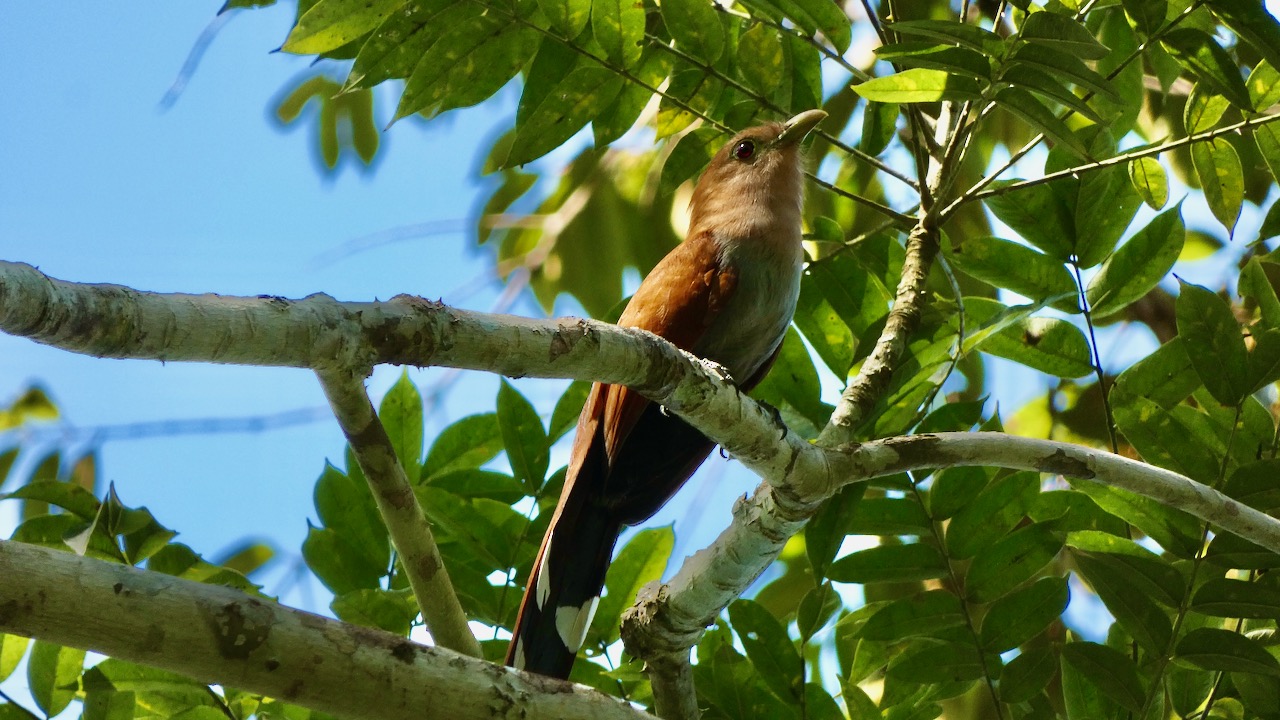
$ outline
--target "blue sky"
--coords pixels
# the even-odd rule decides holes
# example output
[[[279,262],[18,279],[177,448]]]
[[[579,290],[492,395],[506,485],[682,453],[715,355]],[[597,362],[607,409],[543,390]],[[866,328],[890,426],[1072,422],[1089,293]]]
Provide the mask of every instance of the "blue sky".
[[[385,299],[402,292],[449,298],[487,270],[460,231],[378,247],[324,263],[322,257],[354,239],[391,228],[466,217],[474,201],[476,154],[492,133],[509,123],[516,95],[510,89],[496,105],[455,113],[428,126],[408,120],[397,125],[384,137],[385,155],[372,173],[350,164],[331,177],[318,172],[311,126],[281,130],[269,119],[269,106],[280,90],[308,69],[308,60],[269,51],[281,44],[292,22],[288,4],[262,11],[240,12],[217,34],[177,102],[166,111],[159,104],[220,2],[78,2],[9,5],[0,26],[0,58],[8,71],[7,106],[0,123],[0,259],[28,262],[63,280],[119,283],[144,290],[298,297],[321,291],[345,300]],[[65,426],[76,430],[152,421],[268,416],[287,411],[317,409],[315,421],[266,432],[186,435],[106,442],[101,448],[101,472],[129,504],[144,504],[199,551],[212,554],[246,534],[271,538],[287,553],[296,553],[312,512],[311,487],[326,458],[341,458],[342,438],[313,376],[307,371],[93,359],[0,334],[0,400],[7,402],[32,381],[44,385],[63,409]],[[492,407],[497,379],[468,373],[449,395],[448,418]],[[494,282],[464,300],[468,307],[488,309],[499,287]],[[377,396],[397,377],[398,369],[384,368],[370,382]],[[0,505],[0,530],[12,527],[12,503]],[[380,112],[384,123],[394,99],[384,92]],[[523,302],[512,310],[528,315],[538,309]],[[429,384],[440,371],[414,373]]]
[[[102,4],[83,1],[9,6],[0,27],[0,56],[9,79],[9,110],[0,117],[0,259],[29,263],[62,280],[117,283],[143,290],[299,297],[318,292],[358,302],[410,292],[481,310],[491,308],[500,289],[496,281],[475,286],[491,267],[460,231],[345,252],[351,242],[383,231],[432,222],[463,228],[479,193],[474,171],[493,134],[510,125],[518,93],[512,86],[482,107],[452,112],[428,124],[405,119],[383,136],[383,156],[369,173],[353,162],[329,177],[317,169],[312,128],[304,123],[282,130],[271,120],[270,109],[281,90],[309,70],[309,60],[270,52],[282,43],[292,22],[292,4],[238,13],[216,35],[176,103],[164,111],[159,103],[222,2],[216,2]],[[222,420],[296,414],[311,420],[261,432],[195,433],[111,440],[99,445],[101,478],[114,483],[126,504],[144,504],[194,549],[211,556],[243,537],[269,538],[284,559],[264,576],[268,592],[278,592],[313,516],[311,489],[327,458],[340,463],[343,440],[312,374],[299,370],[94,359],[0,334],[0,402],[8,402],[33,381],[45,386],[63,410],[63,423],[32,436],[44,447],[82,448],[93,429],[193,420],[198,430]],[[428,437],[461,415],[492,410],[498,379],[485,374],[414,370],[410,375],[425,389],[449,381],[444,409],[428,423]],[[700,496],[699,534],[704,543],[726,523],[733,496],[753,487],[749,474],[715,457],[703,475],[715,478],[721,501]],[[562,383],[520,381],[517,385],[548,416]],[[284,601],[324,612],[329,598],[324,592],[284,595]],[[398,368],[380,368],[368,384],[376,400],[399,375]],[[6,536],[14,524],[13,503],[0,503],[0,531]],[[378,98],[381,122],[390,117],[395,98],[387,91]],[[541,310],[524,296],[509,311],[540,316]],[[679,502],[653,521],[666,524],[685,515]],[[563,302],[556,314],[581,314],[580,308]],[[686,492],[698,496],[706,487],[695,482]]]

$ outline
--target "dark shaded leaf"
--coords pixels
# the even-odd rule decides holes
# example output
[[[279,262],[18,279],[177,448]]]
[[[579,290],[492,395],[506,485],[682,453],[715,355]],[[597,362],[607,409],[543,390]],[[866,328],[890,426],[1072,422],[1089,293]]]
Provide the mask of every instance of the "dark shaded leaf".
[[[1039,634],[1064,612],[1070,596],[1065,577],[1045,577],[992,603],[983,619],[980,641],[984,651],[1000,653],[1015,648]]]
[[[903,638],[919,636],[931,636],[952,628],[965,626],[966,618],[959,599],[948,590],[931,590],[894,601],[874,613],[862,627],[858,635],[866,640],[896,642]]]
[[[1073,642],[1064,646],[1062,652],[1063,661],[1109,698],[1128,710],[1141,712],[1145,698],[1145,692],[1133,661],[1122,653],[1108,646],[1083,642]]]
[[[1254,673],[1280,677],[1280,663],[1259,644],[1240,634],[1216,628],[1198,628],[1190,631],[1178,643],[1174,652],[1177,658],[1206,670]]]
[[[1236,406],[1251,392],[1247,352],[1239,326],[1227,302],[1216,294],[1198,285],[1180,282],[1181,291],[1176,306],[1178,331],[1191,362],[1204,385],[1217,401],[1227,406]]]
[[[1156,216],[1146,227],[1136,233],[1104,263],[1099,273],[1090,282],[1085,294],[1095,318],[1105,317],[1119,311],[1144,296],[1168,274],[1183,249],[1185,233],[1180,204]]]
[[[1031,524],[1016,530],[976,557],[965,575],[965,595],[976,602],[990,602],[1004,596],[1037,574],[1054,559],[1063,546],[1063,539],[1054,521]]]
[[[935,547],[921,543],[906,545],[882,545],[859,551],[838,559],[830,567],[828,577],[835,582],[856,583],[916,581],[944,577],[947,573],[946,562]]]
[[[1178,27],[1164,34],[1161,38],[1162,45],[1185,67],[1238,108],[1252,110],[1250,98],[1237,64],[1209,33],[1199,29],[1187,27]]]

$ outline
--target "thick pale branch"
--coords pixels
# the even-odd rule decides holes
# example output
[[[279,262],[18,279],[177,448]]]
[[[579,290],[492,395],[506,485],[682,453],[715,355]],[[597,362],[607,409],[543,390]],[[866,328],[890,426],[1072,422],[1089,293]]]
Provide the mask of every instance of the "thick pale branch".
[[[204,584],[11,541],[0,543],[0,632],[29,636],[177,672],[207,683],[220,684],[262,694],[335,715],[358,720],[401,720],[407,717],[441,717],[482,720],[497,717],[602,719],[634,719],[650,717],[625,703],[585,687],[508,669],[442,649],[422,646],[396,635],[331,620],[255,598],[230,588]]]
[[[1280,521],[1179,474],[1103,451],[1064,443],[993,433],[943,433],[884,439],[850,448],[847,459],[853,473],[840,478],[840,485],[906,472],[953,466],[983,466],[1036,471],[1125,489],[1181,510],[1275,552],[1280,552]],[[764,482],[750,499],[740,501],[734,509],[734,520],[711,546],[687,558],[675,576],[663,587],[650,586],[624,616],[622,630],[629,649],[640,657],[686,654],[723,608],[739,596],[777,557],[789,538],[800,530],[822,498],[802,492],[792,495],[787,503],[779,503],[779,493]]]
[[[438,645],[474,657],[483,656],[455,592],[432,532],[388,436],[378,418],[364,388],[363,377],[342,371],[331,370],[317,372],[325,393],[366,479],[408,579],[428,630]]]
[[[299,301],[150,294],[113,286],[79,285],[51,280],[29,266],[0,262],[0,330],[75,351],[115,357],[157,358],[315,367],[322,373],[386,362],[476,369],[516,376],[568,377],[629,385],[678,414],[727,449],[765,480],[751,498],[737,503],[733,521],[712,546],[690,558],[668,585],[648,594],[645,602],[631,612],[624,634],[640,657],[673,658],[687,652],[704,628],[774,560],[789,537],[842,485],[910,470],[966,465],[1029,469],[1118,486],[1178,508],[1273,551],[1280,552],[1280,523],[1180,475],[1104,452],[1066,444],[991,433],[952,433],[887,439],[858,445],[814,446],[789,431],[773,411],[743,395],[708,366],[651,334],[586,320],[543,321],[463,311],[405,296],[383,303],[341,303],[322,295]]]

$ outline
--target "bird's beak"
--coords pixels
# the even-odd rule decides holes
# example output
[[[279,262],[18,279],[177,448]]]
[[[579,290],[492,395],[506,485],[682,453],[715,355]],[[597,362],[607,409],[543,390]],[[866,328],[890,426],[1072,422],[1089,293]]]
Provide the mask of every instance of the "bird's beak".
[[[818,109],[806,111],[795,116],[785,122],[783,131],[776,140],[777,146],[788,146],[797,144],[807,136],[827,115],[825,111]]]

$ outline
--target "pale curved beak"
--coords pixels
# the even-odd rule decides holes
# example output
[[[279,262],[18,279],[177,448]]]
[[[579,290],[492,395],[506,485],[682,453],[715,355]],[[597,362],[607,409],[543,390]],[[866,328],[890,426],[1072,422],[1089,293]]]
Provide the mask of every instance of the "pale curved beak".
[[[791,118],[784,123],[784,131],[777,137],[776,144],[780,146],[785,146],[797,144],[802,140],[828,115],[825,111],[818,109],[812,109],[801,113]]]

